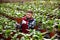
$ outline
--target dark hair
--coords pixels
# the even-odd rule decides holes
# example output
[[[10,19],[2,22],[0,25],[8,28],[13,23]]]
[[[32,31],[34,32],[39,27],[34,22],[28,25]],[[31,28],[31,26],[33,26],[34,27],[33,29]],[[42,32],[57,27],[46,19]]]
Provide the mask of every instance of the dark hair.
[[[29,13],[33,14],[33,11],[28,11],[25,13]]]

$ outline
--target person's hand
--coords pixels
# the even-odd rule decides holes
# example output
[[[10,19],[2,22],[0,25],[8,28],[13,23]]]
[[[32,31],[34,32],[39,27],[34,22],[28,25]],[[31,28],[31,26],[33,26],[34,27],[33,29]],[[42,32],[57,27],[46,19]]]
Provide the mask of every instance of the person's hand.
[[[22,20],[22,24],[26,24],[26,21],[24,20]]]

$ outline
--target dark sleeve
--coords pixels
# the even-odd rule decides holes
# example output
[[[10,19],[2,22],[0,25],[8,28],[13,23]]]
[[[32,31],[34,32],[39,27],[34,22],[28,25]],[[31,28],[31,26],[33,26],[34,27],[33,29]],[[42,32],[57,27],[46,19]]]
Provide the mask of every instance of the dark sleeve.
[[[35,19],[28,25],[30,29],[31,27],[33,30],[36,25],[36,20]]]
[[[23,25],[16,22],[16,28],[21,29],[21,25]]]

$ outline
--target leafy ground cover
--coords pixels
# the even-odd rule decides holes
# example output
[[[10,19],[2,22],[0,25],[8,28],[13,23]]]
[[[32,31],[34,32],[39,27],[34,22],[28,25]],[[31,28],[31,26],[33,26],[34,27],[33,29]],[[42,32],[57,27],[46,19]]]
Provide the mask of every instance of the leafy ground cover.
[[[48,32],[51,32],[52,34],[50,35],[53,35],[53,34],[52,31],[53,33],[54,29],[55,25],[57,25],[60,32],[60,5],[59,1],[31,1],[33,2],[19,3],[4,3],[0,4],[0,11],[1,13],[5,13],[14,17],[23,17],[26,11],[28,10],[32,10],[34,12],[34,16],[33,16],[36,20],[36,25],[40,26],[39,27],[39,28],[44,29],[48,29]],[[29,34],[25,34],[21,33],[15,29],[15,23],[17,23],[13,20],[10,20],[10,19],[3,17],[5,16],[0,16],[0,34],[1,32],[0,36],[1,34],[0,38],[3,38],[7,40],[9,39],[16,40],[17,39],[18,40],[19,37],[21,40],[43,40],[43,37],[45,36],[43,36],[46,32],[43,33],[38,31],[33,30],[31,31],[30,29],[31,33]],[[55,38],[52,37],[51,39],[53,40]],[[32,39],[31,37],[32,34]],[[55,36],[56,35],[54,35],[54,36]],[[22,36],[22,37],[21,38],[21,36]]]

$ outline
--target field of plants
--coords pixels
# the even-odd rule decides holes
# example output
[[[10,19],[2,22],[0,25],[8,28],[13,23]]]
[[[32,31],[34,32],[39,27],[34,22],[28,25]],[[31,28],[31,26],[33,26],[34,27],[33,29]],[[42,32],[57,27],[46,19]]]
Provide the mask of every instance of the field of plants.
[[[34,16],[33,16],[36,19],[36,26],[39,28],[36,28],[36,29],[29,29],[28,31],[31,32],[29,34],[24,34],[25,33],[19,32],[19,30],[16,30],[15,25],[17,23],[15,21],[7,18],[5,16],[0,15],[0,40],[4,39],[4,40],[43,40],[44,38],[48,38],[52,40],[55,40],[56,38],[58,39],[58,38],[60,38],[60,37],[57,37],[58,33],[56,31],[60,32],[60,1],[32,1],[32,2],[26,2],[26,3],[20,2],[20,3],[2,3],[0,4],[0,14],[3,13],[13,17],[23,17],[26,12],[26,11],[31,10],[34,12]],[[47,37],[45,37],[47,35]],[[47,34],[48,34],[48,35]]]

